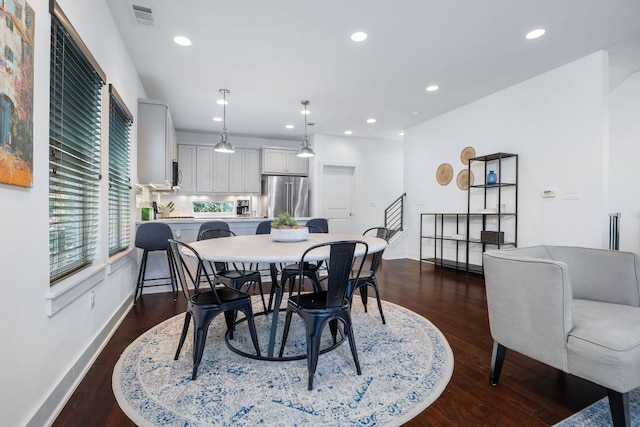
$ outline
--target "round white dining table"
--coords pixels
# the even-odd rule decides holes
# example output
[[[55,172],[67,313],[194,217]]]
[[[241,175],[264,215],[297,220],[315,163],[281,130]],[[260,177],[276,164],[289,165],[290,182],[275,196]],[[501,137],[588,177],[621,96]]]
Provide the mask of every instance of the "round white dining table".
[[[272,265],[272,283],[275,279],[275,301],[268,350],[268,358],[273,358],[273,353],[278,320],[278,311],[282,298],[283,287],[278,282],[273,265],[277,263],[292,263],[299,262],[302,256],[307,249],[315,245],[328,242],[348,240],[364,241],[368,246],[367,254],[379,252],[386,248],[388,242],[378,237],[353,234],[311,233],[306,240],[295,242],[280,242],[272,240],[270,234],[244,235],[211,239],[188,243],[205,261],[259,263],[268,263]],[[329,256],[329,247],[310,252],[304,261],[317,261],[326,260]],[[361,256],[365,254],[365,245],[356,245],[355,256]],[[192,256],[191,251],[184,251],[183,255]]]

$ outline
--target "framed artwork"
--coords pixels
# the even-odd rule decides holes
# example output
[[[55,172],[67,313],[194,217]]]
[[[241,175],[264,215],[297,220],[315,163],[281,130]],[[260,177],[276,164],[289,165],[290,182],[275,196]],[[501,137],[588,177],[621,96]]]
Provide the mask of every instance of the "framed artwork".
[[[33,85],[35,12],[25,0],[2,0],[3,7],[0,11],[0,77],[0,183],[26,187],[33,187]]]

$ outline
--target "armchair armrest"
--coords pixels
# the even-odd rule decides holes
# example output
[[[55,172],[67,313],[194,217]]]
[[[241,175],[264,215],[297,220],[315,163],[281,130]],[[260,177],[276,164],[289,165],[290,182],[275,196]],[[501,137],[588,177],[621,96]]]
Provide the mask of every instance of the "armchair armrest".
[[[572,300],[571,283],[567,265],[562,262],[546,259],[516,256],[500,251],[486,251],[483,256],[486,291],[491,333],[494,340],[506,347],[567,372],[567,360],[566,345],[568,333],[572,328]]]

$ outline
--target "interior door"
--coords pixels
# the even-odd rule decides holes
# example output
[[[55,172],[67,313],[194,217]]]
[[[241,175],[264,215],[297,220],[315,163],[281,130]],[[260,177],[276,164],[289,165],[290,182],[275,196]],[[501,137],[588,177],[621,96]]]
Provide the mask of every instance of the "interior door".
[[[353,202],[355,194],[355,167],[351,166],[345,166],[323,165],[323,207],[322,211],[324,217],[329,220],[329,233],[352,233],[353,229],[354,207]]]

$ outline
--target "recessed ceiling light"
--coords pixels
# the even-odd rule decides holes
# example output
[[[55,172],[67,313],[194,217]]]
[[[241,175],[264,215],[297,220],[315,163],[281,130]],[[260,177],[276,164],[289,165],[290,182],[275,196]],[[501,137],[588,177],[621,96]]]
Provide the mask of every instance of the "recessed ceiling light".
[[[398,133],[398,136],[404,136],[404,131],[402,131]]]
[[[370,118],[366,120],[366,122],[372,124],[370,123],[375,123],[376,121],[376,119],[374,118]]]
[[[420,111],[416,111],[418,110],[414,111],[410,114],[413,116],[417,116],[421,114]]]
[[[289,124],[285,126],[287,129],[293,129],[294,127],[294,125]]]
[[[431,85],[427,87],[426,86],[426,91],[431,92],[437,91],[439,88],[439,86],[437,85]]]
[[[228,103],[229,102],[222,99],[220,99],[215,102],[219,105],[227,105]]]
[[[368,36],[367,33],[363,32],[356,32],[351,35],[351,40],[357,42],[361,42],[367,39]]]
[[[301,114],[306,115],[310,114],[310,110],[306,109],[300,111]]]
[[[214,117],[213,120],[215,122],[222,122],[223,120],[222,118],[218,117]]]
[[[176,44],[183,46],[189,46],[192,44],[191,40],[186,37],[182,36],[177,36],[173,39]]]
[[[351,130],[347,130],[343,132],[345,133],[343,134],[347,135],[351,135],[353,132]]]
[[[526,34],[526,39],[530,39],[529,40],[538,38],[545,34],[546,31],[543,29],[535,29]]]

